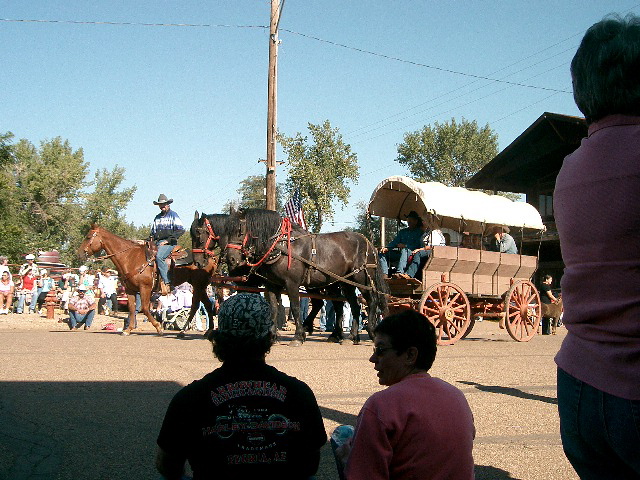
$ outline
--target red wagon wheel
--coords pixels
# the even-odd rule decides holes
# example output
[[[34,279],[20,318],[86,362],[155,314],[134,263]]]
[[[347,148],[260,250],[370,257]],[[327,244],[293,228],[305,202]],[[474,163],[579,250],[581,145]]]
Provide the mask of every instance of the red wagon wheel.
[[[522,342],[528,341],[536,334],[541,317],[541,304],[539,294],[533,283],[527,280],[515,282],[508,291],[505,297],[504,309],[505,315],[505,325],[509,334],[514,340]]]
[[[433,285],[424,291],[419,304],[419,311],[423,314],[433,323],[436,328],[437,340],[438,345],[451,345],[463,337],[470,325],[470,303],[465,293],[457,285],[446,282],[441,282]]]

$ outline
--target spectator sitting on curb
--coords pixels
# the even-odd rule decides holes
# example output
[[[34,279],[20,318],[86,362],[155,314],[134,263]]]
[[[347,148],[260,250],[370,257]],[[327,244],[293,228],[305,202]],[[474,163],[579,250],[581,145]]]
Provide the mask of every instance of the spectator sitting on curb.
[[[69,326],[71,331],[78,331],[80,323],[84,323],[84,329],[89,331],[95,314],[96,302],[93,296],[85,294],[87,290],[84,285],[80,285],[77,290],[77,296],[74,296],[70,299],[68,308],[70,316],[69,319]]]
[[[1,274],[0,283],[0,314],[8,314],[13,302],[13,298],[15,289],[14,285],[7,270],[3,270]]]
[[[30,273],[35,277],[39,274],[39,268],[35,262],[35,256],[32,254],[28,254],[25,258],[26,262],[20,267],[18,274],[22,277]]]
[[[185,462],[189,462],[196,478],[249,478],[306,479],[315,475],[319,465],[320,451],[327,439],[321,413],[314,394],[304,382],[283,373],[265,362],[275,338],[271,331],[271,308],[268,302],[259,295],[241,293],[226,300],[220,309],[218,329],[211,332],[208,338],[212,341],[214,355],[222,362],[222,366],[180,390],[170,403],[157,441],[159,447],[156,460],[158,471],[167,479],[180,479],[184,474]]]
[[[12,280],[12,275],[9,268],[8,263],[8,258],[5,256],[0,256],[0,274],[5,271],[9,274],[9,279]]]

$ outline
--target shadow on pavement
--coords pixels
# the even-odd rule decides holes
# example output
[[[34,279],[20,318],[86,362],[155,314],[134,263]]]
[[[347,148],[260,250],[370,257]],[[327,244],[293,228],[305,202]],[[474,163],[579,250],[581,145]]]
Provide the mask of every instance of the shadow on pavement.
[[[488,392],[502,394],[525,399],[534,400],[557,405],[557,398],[534,394],[525,392],[519,389],[511,387],[507,387],[492,385],[484,385],[473,382],[458,380],[459,383],[472,386],[479,390]]]
[[[157,478],[154,465],[156,439],[167,407],[172,397],[181,387],[178,383],[170,382],[0,382],[0,477],[14,480],[55,478],[60,480],[85,479],[113,480],[137,478]],[[91,368],[87,358],[69,358],[69,369]]]
[[[478,480],[512,480],[510,479],[518,480],[517,477],[513,477],[510,473],[502,469],[490,466],[480,465],[475,465],[475,479]]]

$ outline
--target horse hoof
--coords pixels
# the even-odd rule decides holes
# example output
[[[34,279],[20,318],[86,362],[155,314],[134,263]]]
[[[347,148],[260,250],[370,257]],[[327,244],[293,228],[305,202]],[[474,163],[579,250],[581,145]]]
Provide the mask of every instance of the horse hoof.
[[[289,342],[289,346],[292,347],[299,347],[303,345],[303,342],[299,340],[295,339]]]
[[[158,328],[157,331],[158,335],[162,336],[164,332],[162,328]]]
[[[327,338],[327,342],[334,343],[341,343],[342,341],[342,340],[334,336],[330,336]]]
[[[182,331],[177,334],[177,338],[181,339],[184,338],[185,338],[185,333],[186,332]]]
[[[122,336],[128,336],[130,335],[130,331],[126,330],[123,330],[121,333]]]

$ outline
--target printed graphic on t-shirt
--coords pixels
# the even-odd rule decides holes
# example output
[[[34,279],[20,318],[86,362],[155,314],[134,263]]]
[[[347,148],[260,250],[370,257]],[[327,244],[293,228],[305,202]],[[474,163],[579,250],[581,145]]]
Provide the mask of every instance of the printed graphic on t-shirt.
[[[243,381],[226,384],[211,391],[211,400],[219,408],[214,424],[202,428],[203,437],[216,436],[217,440],[225,444],[227,465],[250,464],[271,464],[287,461],[287,451],[290,445],[290,434],[301,430],[300,422],[290,420],[286,414],[285,402],[287,391],[285,387],[266,381]],[[268,397],[271,401],[260,401],[260,406],[254,405],[256,397]],[[263,406],[266,402],[269,406]]]

